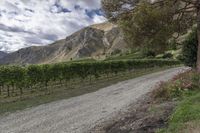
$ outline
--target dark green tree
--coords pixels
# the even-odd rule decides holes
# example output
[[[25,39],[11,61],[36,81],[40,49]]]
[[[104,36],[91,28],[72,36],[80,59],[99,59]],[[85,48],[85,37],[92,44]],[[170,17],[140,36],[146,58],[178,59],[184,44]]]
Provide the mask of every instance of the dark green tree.
[[[198,47],[197,43],[198,45],[197,36],[197,32],[196,27],[189,35],[183,43],[183,48],[182,52],[183,56],[183,60],[185,64],[191,67],[195,67],[196,66],[197,58],[197,45]]]
[[[191,26],[197,25],[198,48],[197,61],[197,69],[200,73],[200,0],[153,0],[155,1],[149,0],[129,0],[131,1],[125,0],[102,0],[102,5],[106,15],[109,20],[119,23],[124,31],[126,37],[128,41],[131,46],[137,45],[141,46],[145,46],[151,49],[155,48],[157,52],[161,46],[165,46],[161,48],[165,48],[168,40],[172,39],[177,39],[181,34],[185,34]]]

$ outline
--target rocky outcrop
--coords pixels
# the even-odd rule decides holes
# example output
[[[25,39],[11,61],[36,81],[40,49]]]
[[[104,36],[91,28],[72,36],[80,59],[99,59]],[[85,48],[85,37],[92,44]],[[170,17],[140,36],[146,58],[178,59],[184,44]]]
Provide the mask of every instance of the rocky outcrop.
[[[111,53],[116,49],[124,50],[126,49],[126,45],[123,39],[123,35],[121,31],[117,26],[112,24],[108,22],[104,23],[90,26],[83,29],[69,36],[62,40],[57,41],[52,44],[44,46],[37,46],[25,48],[9,54],[0,60],[1,65],[2,64],[34,64],[53,63],[67,61],[73,59],[75,59],[87,57],[98,57]]]

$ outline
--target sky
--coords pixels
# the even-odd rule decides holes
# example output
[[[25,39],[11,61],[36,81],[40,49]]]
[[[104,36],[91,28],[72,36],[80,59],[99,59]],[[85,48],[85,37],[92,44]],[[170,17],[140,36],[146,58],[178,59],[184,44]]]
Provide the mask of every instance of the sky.
[[[106,21],[106,19],[103,15],[101,8],[100,0],[0,0],[0,51],[12,52],[20,49],[25,47],[34,46],[46,45],[51,43],[57,40],[62,39],[68,36],[76,31],[81,29],[92,24],[100,23]]]

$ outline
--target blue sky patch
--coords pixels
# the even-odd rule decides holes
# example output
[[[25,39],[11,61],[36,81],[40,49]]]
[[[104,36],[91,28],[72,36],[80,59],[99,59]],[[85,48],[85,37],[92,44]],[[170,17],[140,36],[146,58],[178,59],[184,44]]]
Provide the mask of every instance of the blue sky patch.
[[[102,16],[103,16],[103,13],[101,9],[93,9],[91,10],[85,9],[85,13],[86,13],[88,17],[93,18],[94,18],[95,15]]]
[[[54,5],[50,8],[50,11],[53,13],[70,13],[71,11],[69,9],[65,8],[56,1]]]

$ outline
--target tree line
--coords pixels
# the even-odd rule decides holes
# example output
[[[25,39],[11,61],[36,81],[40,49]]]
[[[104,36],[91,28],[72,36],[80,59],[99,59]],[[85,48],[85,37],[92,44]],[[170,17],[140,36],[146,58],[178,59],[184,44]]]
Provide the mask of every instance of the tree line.
[[[104,13],[108,20],[112,22],[117,23],[122,29],[125,35],[125,39],[127,40],[128,44],[134,48],[136,47],[149,49],[154,51],[158,53],[160,52],[164,52],[169,45],[173,42],[179,44],[181,37],[190,31],[194,27],[197,29],[194,35],[197,41],[195,42],[194,46],[189,47],[183,51],[188,53],[194,50],[195,46],[196,60],[196,68],[198,73],[200,73],[200,0],[101,0],[102,6]],[[188,56],[187,63],[188,59],[192,61],[195,58],[189,58]]]

